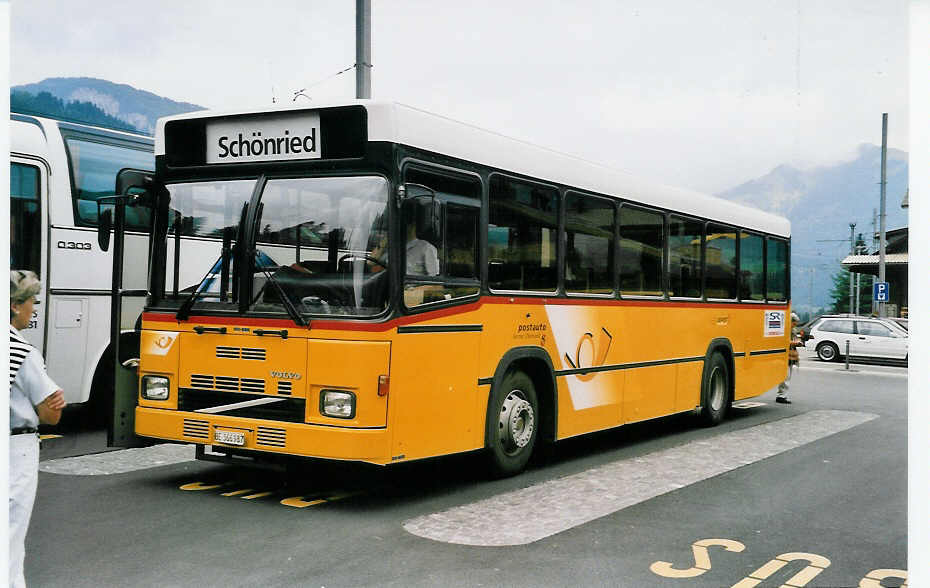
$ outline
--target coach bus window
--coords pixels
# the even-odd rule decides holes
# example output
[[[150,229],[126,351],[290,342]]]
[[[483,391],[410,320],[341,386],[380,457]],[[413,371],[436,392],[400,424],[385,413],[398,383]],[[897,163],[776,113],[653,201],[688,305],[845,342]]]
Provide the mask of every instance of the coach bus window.
[[[10,174],[10,267],[14,269],[28,269],[40,274],[41,264],[41,225],[40,202],[39,169],[33,166],[11,163]]]
[[[558,278],[557,273],[558,190],[494,174],[491,178],[489,192],[488,274],[489,286],[497,290],[551,292],[556,290]]]
[[[72,138],[68,138],[66,142],[72,174],[76,220],[77,224],[95,226],[97,221],[97,198],[113,195],[116,176],[121,169],[130,168],[149,170],[154,170],[154,155],[148,151]],[[128,207],[126,215],[126,229],[144,231],[148,230],[150,219],[149,209],[144,207]]]
[[[772,238],[767,238],[767,278],[766,282],[767,286],[767,299],[771,301],[785,301],[787,297],[787,242]]]
[[[763,251],[763,236],[740,231],[740,261],[739,265],[740,277],[740,300],[760,301],[764,300],[764,258]]]
[[[702,269],[701,258],[703,235],[703,225],[700,221],[671,216],[669,227],[669,296],[676,297],[701,298]]]
[[[707,298],[726,299],[735,299],[737,288],[736,232],[734,228],[713,224],[708,224],[705,242],[705,256],[706,278],[705,290]]]
[[[565,290],[574,293],[609,294],[613,293],[614,221],[614,206],[609,200],[570,192],[566,197],[565,229],[566,233]]]
[[[479,286],[477,271],[478,216],[480,208],[481,185],[477,179],[429,171],[412,166],[405,169],[405,182],[426,186],[435,192],[435,200],[440,203],[441,220],[438,235],[426,223],[417,221],[418,211],[428,210],[412,200],[406,201],[402,211],[405,234],[406,274],[404,285],[404,303],[409,308],[424,304],[454,300],[478,294]]]
[[[648,211],[625,205],[619,211],[620,227],[620,290],[623,295],[644,296],[664,296],[662,264],[664,248],[664,218],[662,214]]]

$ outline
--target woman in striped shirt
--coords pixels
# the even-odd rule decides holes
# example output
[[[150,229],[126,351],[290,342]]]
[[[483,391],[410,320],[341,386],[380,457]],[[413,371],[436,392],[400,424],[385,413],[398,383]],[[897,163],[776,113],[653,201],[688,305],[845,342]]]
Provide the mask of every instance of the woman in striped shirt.
[[[47,375],[41,354],[21,336],[20,331],[28,326],[33,314],[33,306],[39,302],[34,298],[42,286],[34,272],[14,269],[10,274],[10,304],[11,312],[10,345],[10,492],[9,496],[10,554],[9,566],[11,586],[25,586],[24,571],[24,543],[35,498],[38,478],[39,447],[38,424],[57,424],[65,404],[62,390]]]

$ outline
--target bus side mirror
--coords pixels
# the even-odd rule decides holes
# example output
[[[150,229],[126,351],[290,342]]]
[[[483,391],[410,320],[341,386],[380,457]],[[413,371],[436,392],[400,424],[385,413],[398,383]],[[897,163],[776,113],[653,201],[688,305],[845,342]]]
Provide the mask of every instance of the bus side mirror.
[[[126,168],[117,173],[115,194],[118,196],[128,196],[131,190],[146,192],[147,197],[153,184],[153,176],[152,172],[142,170]]]
[[[108,250],[110,243],[110,238],[112,227],[112,209],[107,209],[98,214],[98,233],[97,235],[99,248],[104,252]]]
[[[440,243],[440,238],[442,234],[442,202],[434,199],[421,199],[416,202],[416,232],[418,237],[436,244]]]
[[[406,215],[412,215],[416,228],[416,237],[436,244],[440,243],[442,232],[443,203],[436,198],[436,191],[424,185],[413,183],[405,183],[398,189]]]

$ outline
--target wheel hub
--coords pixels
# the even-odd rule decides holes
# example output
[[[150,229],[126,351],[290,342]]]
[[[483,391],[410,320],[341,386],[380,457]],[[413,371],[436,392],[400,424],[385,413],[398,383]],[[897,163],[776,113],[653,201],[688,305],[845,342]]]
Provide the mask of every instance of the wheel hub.
[[[711,375],[711,388],[710,403],[713,410],[718,411],[723,407],[725,395],[724,379],[719,369],[715,368]]]
[[[502,405],[499,421],[500,438],[505,448],[510,451],[515,451],[521,449],[527,445],[532,437],[535,425],[535,416],[531,405],[522,395],[520,391],[514,389],[505,399]]]

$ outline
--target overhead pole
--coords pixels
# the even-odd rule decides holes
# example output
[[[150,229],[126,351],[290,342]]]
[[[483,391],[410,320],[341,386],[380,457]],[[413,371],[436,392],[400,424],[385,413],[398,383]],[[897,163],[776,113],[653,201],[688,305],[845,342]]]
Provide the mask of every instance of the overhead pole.
[[[879,220],[880,224],[879,235],[879,282],[884,283],[886,280],[885,264],[886,246],[886,172],[887,150],[887,139],[888,117],[887,113],[883,113],[882,118],[882,140],[881,163],[880,200],[880,205]],[[880,301],[878,308],[880,317],[886,316],[886,304]]]
[[[356,97],[360,99],[371,99],[371,43],[370,39],[371,7],[370,0],[356,0]]]
[[[854,307],[854,284],[855,280],[851,268],[849,271],[849,310],[850,314],[854,314],[853,305]],[[856,223],[849,223],[850,231],[850,255],[855,255],[855,249],[854,232]]]

